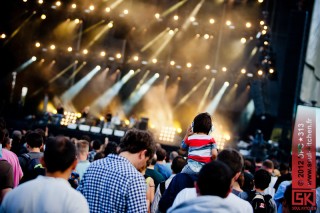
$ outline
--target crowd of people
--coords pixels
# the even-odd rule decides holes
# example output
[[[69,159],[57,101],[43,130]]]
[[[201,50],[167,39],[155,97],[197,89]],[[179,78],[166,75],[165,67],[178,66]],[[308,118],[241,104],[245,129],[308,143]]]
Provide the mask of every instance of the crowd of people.
[[[49,136],[47,131],[40,129],[30,130],[25,132],[18,130],[8,131],[4,120],[0,120],[0,138],[2,146],[0,157],[0,212],[150,212],[154,213],[159,212],[181,213],[190,212],[233,212],[237,213],[264,212],[276,213],[281,212],[287,213],[292,211],[291,182],[290,162],[282,162],[266,159],[261,162],[255,162],[254,158],[245,159],[236,149],[217,150],[215,139],[210,136],[212,128],[211,116],[207,113],[199,113],[194,119],[181,143],[180,150],[168,152],[157,143],[151,133],[145,130],[129,129],[118,144],[107,139],[103,142],[91,139],[85,135],[78,139],[65,136]]]

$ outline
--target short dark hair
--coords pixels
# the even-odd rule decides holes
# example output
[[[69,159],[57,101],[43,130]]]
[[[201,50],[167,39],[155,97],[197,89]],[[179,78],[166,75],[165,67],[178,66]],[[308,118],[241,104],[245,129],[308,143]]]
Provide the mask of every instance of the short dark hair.
[[[201,113],[196,116],[193,121],[193,132],[198,133],[204,133],[209,134],[211,130],[212,126],[212,121],[211,117],[209,113],[205,112],[206,113]]]
[[[166,155],[166,150],[162,148],[157,148],[156,153],[157,157],[157,161],[163,161],[165,159]]]
[[[93,140],[92,144],[92,148],[95,150],[99,150],[100,149],[102,144],[100,140]]]
[[[231,169],[224,163],[220,161],[216,160],[215,160],[203,166],[199,173],[198,178],[197,184],[201,195],[211,195],[218,196],[223,198],[227,197],[227,196],[231,189],[231,184],[232,178],[233,178]]]
[[[181,172],[183,168],[187,163],[187,162],[182,156],[178,156],[174,158],[171,165],[171,168],[174,174],[177,174]]]
[[[264,161],[263,160],[262,166],[267,169],[272,169],[273,171],[274,167],[274,164],[271,160],[267,159]]]
[[[231,168],[233,175],[233,178],[237,173],[242,171],[243,170],[244,162],[242,155],[236,150],[234,149],[228,148],[230,149],[225,149],[218,153],[217,159],[223,162]]]
[[[119,145],[115,142],[111,141],[110,140],[106,146],[105,145],[104,153],[105,157],[109,155],[110,154],[118,154],[117,150],[118,146]]]
[[[28,133],[26,136],[26,141],[28,145],[32,148],[40,148],[43,144],[43,138],[40,134],[33,131],[29,132]]]
[[[256,171],[254,175],[254,182],[255,188],[262,189],[260,190],[265,190],[269,185],[271,180],[271,176],[269,172],[263,169],[260,169]]]
[[[146,155],[146,157],[152,158],[155,152],[155,142],[153,137],[151,133],[147,131],[143,130],[133,129],[131,129],[126,132],[126,134],[121,138],[120,143],[120,153],[123,152],[127,151],[134,154],[146,149],[147,150]]]
[[[52,138],[48,138],[48,140],[46,144],[46,148],[44,152],[44,159],[46,166],[47,171],[50,172],[54,172],[59,171],[63,172],[70,167],[76,158],[76,148],[75,146],[70,140],[63,136],[59,136]]]

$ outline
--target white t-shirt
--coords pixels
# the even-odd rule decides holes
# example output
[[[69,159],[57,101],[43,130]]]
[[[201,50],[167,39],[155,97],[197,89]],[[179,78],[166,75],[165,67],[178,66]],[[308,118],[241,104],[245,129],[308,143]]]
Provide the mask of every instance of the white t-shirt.
[[[233,207],[236,212],[241,213],[253,213],[253,211],[252,207],[250,203],[240,198],[232,193],[230,193],[225,200],[226,201],[230,204],[229,205]],[[176,197],[172,206],[172,208],[173,208],[178,205],[187,200],[189,200],[193,199],[197,197],[196,189],[194,188],[186,188],[181,191],[180,191]]]
[[[89,208],[88,204],[86,200],[82,194],[71,187],[67,180],[60,178],[47,177],[43,176],[39,176],[35,179],[27,182],[20,185],[8,193],[5,197],[2,203],[0,208],[0,212],[15,213],[13,212],[26,213],[32,212],[43,213],[73,212],[82,213],[89,213]]]

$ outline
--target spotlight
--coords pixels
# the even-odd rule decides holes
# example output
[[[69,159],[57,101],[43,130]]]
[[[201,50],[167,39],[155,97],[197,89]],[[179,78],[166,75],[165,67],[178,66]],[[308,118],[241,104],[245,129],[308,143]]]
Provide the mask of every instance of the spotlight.
[[[108,6],[105,10],[108,14],[111,10]]]
[[[97,70],[100,70],[101,68],[100,64],[99,66],[98,64],[96,67]]]
[[[259,3],[263,3],[263,0],[258,0]]]
[[[193,65],[189,62],[185,65],[189,68],[193,67],[191,66]]]
[[[88,54],[88,50],[86,49],[84,49],[83,52],[83,54],[86,54],[84,55]]]
[[[106,52],[102,51],[100,52],[100,56],[104,57],[106,54]]]
[[[6,34],[2,33],[1,36],[2,39],[5,39],[6,38]]]
[[[205,40],[209,39],[210,36],[207,34],[205,34],[204,37],[204,39],[207,39]]]
[[[129,11],[126,9],[122,12],[126,15],[127,15]]]
[[[246,38],[241,38],[241,40],[240,40],[242,44],[246,43]]]
[[[139,57],[138,56],[134,56],[133,59],[134,61],[138,61],[139,59]]]
[[[39,4],[43,4],[43,0],[39,0],[38,2]],[[24,1],[27,2],[27,1],[28,0]]]
[[[264,21],[260,21],[260,25],[264,25],[266,23]]]
[[[171,60],[173,61],[170,61],[170,65],[173,66],[175,65],[175,61]]]
[[[41,17],[42,20],[45,20],[46,19],[46,15],[44,14],[42,14]]]
[[[54,50],[56,48],[54,44],[53,43],[50,47],[51,50]]]
[[[211,69],[210,68],[210,65],[206,65],[205,68],[207,70]]]
[[[75,23],[77,24],[81,21],[79,19],[75,19]]]
[[[173,19],[177,21],[179,18],[179,16],[178,15],[174,15]]]
[[[68,52],[72,52],[72,47],[69,47],[67,48]]]
[[[23,0],[23,2],[27,2],[27,0]]]
[[[246,25],[247,28],[250,28],[252,26],[250,22],[247,22]]]
[[[156,19],[159,19],[160,18],[160,14],[158,13],[156,13],[155,16]]]
[[[273,74],[274,73],[274,69],[270,68],[269,71],[270,74]]]
[[[214,24],[215,22],[216,21],[212,18],[210,18],[209,21],[210,24]]]
[[[224,84],[225,86],[229,86],[229,82],[226,81]]]
[[[153,59],[152,60],[152,61],[154,64],[157,63],[157,59],[155,58]]]
[[[174,35],[174,31],[173,30],[169,30],[169,34],[172,35]]]
[[[108,23],[108,27],[111,28],[113,27],[113,22],[109,22],[111,23]]]
[[[61,2],[59,1],[57,1],[56,4],[56,6],[59,6],[57,7],[61,6]]]
[[[190,17],[190,21],[193,22],[196,20],[195,17]]]
[[[258,75],[262,76],[263,75],[263,71],[262,70],[258,70],[257,74],[258,72]]]
[[[93,5],[90,5],[89,8],[89,10],[93,11],[95,8]]]
[[[123,56],[119,53],[117,53],[116,56],[117,59],[119,59]]]
[[[227,71],[227,68],[226,67],[222,67],[222,71],[225,72]]]
[[[243,69],[241,69],[241,73],[244,74],[246,73],[246,71],[243,67]]]
[[[135,74],[134,73],[134,70],[130,70],[129,73],[131,75]]]
[[[227,26],[230,26],[231,25],[231,21],[229,20],[227,20],[226,23]]]
[[[36,61],[37,59],[34,55],[31,59],[32,61]]]
[[[39,42],[36,42],[35,45],[37,48],[41,46]]]
[[[262,33],[264,35],[268,32],[266,30],[262,30],[261,34]]]
[[[268,46],[267,45],[269,44],[268,41],[264,41],[264,45]]]
[[[160,76],[159,73],[156,73],[155,76],[157,78],[161,77]]]
[[[71,8],[75,9],[77,7],[75,3],[73,4],[72,4]]]

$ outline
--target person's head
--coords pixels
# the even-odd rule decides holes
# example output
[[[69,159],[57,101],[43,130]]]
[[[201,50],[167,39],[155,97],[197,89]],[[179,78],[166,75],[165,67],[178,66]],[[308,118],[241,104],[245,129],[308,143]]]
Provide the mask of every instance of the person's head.
[[[162,148],[157,148],[156,153],[157,157],[157,161],[161,161],[165,160],[166,156],[166,150]]]
[[[289,173],[290,169],[289,164],[287,163],[281,163],[279,167],[279,168],[281,175],[285,175],[285,174]]]
[[[12,143],[10,138],[8,137],[4,137],[4,139],[2,141],[2,147],[8,150],[10,150],[12,146]]]
[[[105,148],[103,154],[104,152],[104,156],[108,156],[110,154],[118,154],[118,145],[117,143],[113,141],[109,141],[108,144],[106,144]]]
[[[183,168],[187,163],[187,161],[181,156],[177,156],[177,157],[173,159],[171,166],[171,171],[172,169],[173,174],[177,174],[181,172]]]
[[[70,173],[75,167],[77,163],[76,156],[76,148],[74,144],[64,136],[58,136],[53,138],[49,138],[46,144],[46,148],[44,152],[44,156],[43,159],[47,172],[53,173],[56,172],[64,172],[68,169],[70,169]]]
[[[87,156],[89,151],[89,142],[85,140],[79,140],[76,145],[77,149],[77,153],[78,155]]]
[[[270,173],[273,173],[274,168],[274,164],[271,160],[267,159],[264,161],[263,161],[262,165],[262,169],[264,169]]]
[[[216,161],[212,161],[209,163],[204,165],[201,169],[199,173],[198,178],[196,185],[197,192],[201,195],[211,195],[218,196],[222,198],[226,198],[230,192],[231,190],[231,182],[232,178],[233,178],[231,169],[224,163],[218,160],[214,160]]]
[[[171,153],[170,151],[169,157],[169,161],[171,161],[172,163],[173,159],[174,159],[178,156],[179,156],[178,152],[174,151],[172,151]]]
[[[207,113],[201,113],[196,116],[193,121],[192,128],[193,126],[193,132],[196,133],[202,133],[209,134],[212,128],[212,120],[210,114],[206,112]]]
[[[260,169],[256,171],[254,175],[254,185],[256,189],[265,190],[269,186],[271,179],[271,174],[267,171],[263,169]]]
[[[43,144],[43,137],[38,133],[31,131],[32,132],[28,132],[26,136],[26,141],[28,146],[32,148],[41,148]]]
[[[14,130],[12,134],[12,140],[15,141],[20,141],[22,139],[22,135],[21,131],[17,130]]]
[[[105,156],[103,152],[97,152],[94,157],[93,161],[94,161],[104,158]]]
[[[100,140],[93,140],[92,143],[92,147],[93,149],[98,151],[99,150],[100,150],[102,144]]]
[[[142,130],[135,129],[131,129],[126,132],[126,134],[121,138],[120,145],[120,153],[125,152],[127,152],[131,154],[139,154],[139,159],[140,157],[142,158],[138,164],[142,163],[140,164],[142,165],[138,165],[139,168],[145,166],[148,160],[153,157],[153,156],[155,152],[155,142],[153,137],[150,132]]]
[[[217,160],[218,160],[223,162],[230,167],[231,171],[232,171],[233,177],[238,176],[239,176],[242,170],[243,170],[244,162],[242,155],[236,150],[234,149],[225,149],[218,153]],[[238,177],[234,178],[237,179],[237,178]]]
[[[43,143],[47,142],[46,141],[46,134],[44,130],[40,128],[38,128],[33,131],[41,135],[43,139]]]

